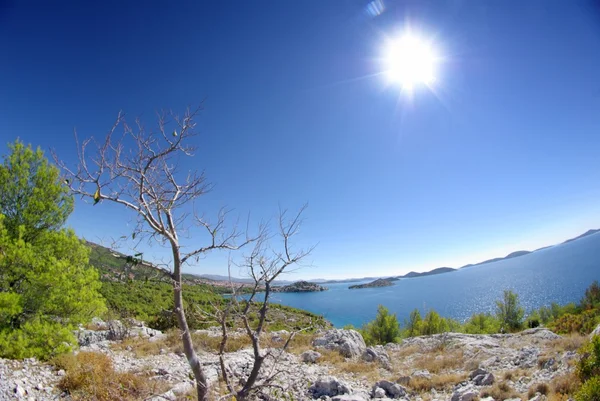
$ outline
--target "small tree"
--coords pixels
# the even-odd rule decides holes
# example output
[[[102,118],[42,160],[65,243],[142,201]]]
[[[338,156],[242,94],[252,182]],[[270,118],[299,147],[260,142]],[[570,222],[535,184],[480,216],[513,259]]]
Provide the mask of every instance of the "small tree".
[[[600,304],[600,285],[596,279],[590,286],[586,289],[585,294],[580,303],[583,309],[592,309],[597,308]]]
[[[422,321],[421,315],[418,309],[415,308],[409,315],[409,320],[405,322],[406,333],[407,337],[411,337],[419,335],[421,331]]]
[[[294,337],[300,330],[291,327],[291,333],[284,342],[281,348],[265,350],[261,343],[261,337],[265,329],[270,302],[272,284],[280,275],[298,265],[311,253],[314,248],[294,250],[292,243],[294,237],[298,234],[302,220],[302,214],[306,207],[304,205],[295,217],[288,220],[285,211],[280,212],[278,229],[281,242],[280,247],[272,247],[268,244],[266,235],[257,240],[251,253],[243,258],[243,262],[236,264],[240,268],[245,269],[253,282],[250,292],[245,298],[241,298],[237,295],[241,287],[237,289],[231,282],[232,296],[227,306],[217,314],[222,332],[222,339],[219,351],[219,358],[222,378],[229,392],[227,397],[234,396],[235,400],[242,401],[246,400],[253,395],[257,395],[264,390],[273,389],[283,390],[276,382],[277,377],[282,373],[280,369],[274,369],[261,377],[259,375],[266,359],[270,357],[274,359],[273,365],[277,365],[277,360],[288,347]],[[226,365],[225,354],[229,333],[228,321],[241,322],[247,336],[251,341],[253,353],[253,363],[249,374],[237,384]],[[253,322],[250,316],[258,308],[257,322]],[[262,300],[256,301],[257,295],[264,290]],[[309,325],[301,330],[311,329]]]
[[[115,123],[103,140],[98,142],[91,138],[80,143],[76,136],[79,163],[75,169],[56,159],[65,172],[73,192],[96,203],[110,202],[129,210],[137,217],[137,225],[131,236],[139,241],[145,238],[169,247],[172,257],[170,267],[165,269],[165,274],[171,279],[174,299],[174,313],[178,322],[184,352],[195,378],[198,401],[207,401],[209,395],[207,377],[194,348],[182,296],[182,268],[192,260],[196,260],[214,250],[235,250],[255,240],[247,236],[240,242],[240,233],[234,228],[226,229],[227,211],[221,210],[214,224],[194,212],[194,202],[211,189],[203,174],[196,171],[181,171],[183,159],[193,155],[195,148],[190,142],[196,136],[194,119],[200,111],[200,107],[194,110],[188,110],[182,118],[172,113],[159,114],[157,131],[148,132],[139,120],[133,128],[126,123],[123,114],[119,114]],[[183,243],[188,236],[193,223],[207,234],[207,241],[203,245]],[[185,236],[180,236],[181,232],[189,233]],[[122,134],[116,133],[120,127]]]
[[[17,140],[10,148],[12,152],[0,167],[0,357],[18,358],[33,357],[44,359],[68,350],[76,342],[71,331],[74,324],[85,322],[104,310],[104,302],[99,293],[100,284],[97,272],[88,266],[89,249],[81,242],[71,230],[61,229],[72,208],[72,200],[59,175],[59,170],[48,163],[40,150],[34,151]]]
[[[497,309],[497,316],[501,323],[501,326],[511,331],[517,330],[523,327],[524,310],[520,305],[518,295],[510,290],[505,290],[503,294],[503,300],[496,301]]]
[[[378,312],[375,320],[366,324],[361,331],[366,341],[369,345],[374,344],[378,344],[385,345],[385,344],[397,341],[400,334],[400,329],[396,314],[390,314],[387,308],[382,305],[378,305]]]
[[[0,167],[0,209],[5,216],[4,225],[9,235],[15,238],[19,236],[25,241],[30,242],[36,238],[40,233],[56,230],[62,227],[73,210],[73,199],[69,192],[69,188],[61,182],[59,169],[51,165],[45,157],[41,149],[33,150],[31,146],[25,146],[21,141],[17,140],[9,146],[10,154],[4,158],[4,163]]]
[[[447,332],[449,328],[448,324],[444,318],[439,315],[435,310],[430,310],[425,316],[422,323],[421,328],[421,335],[429,335]]]

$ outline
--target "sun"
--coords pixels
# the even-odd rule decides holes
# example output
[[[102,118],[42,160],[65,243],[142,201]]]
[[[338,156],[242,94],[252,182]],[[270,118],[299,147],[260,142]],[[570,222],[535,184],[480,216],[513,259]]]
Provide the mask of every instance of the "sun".
[[[404,90],[411,91],[418,85],[423,85],[430,86],[436,81],[436,71],[437,63],[439,58],[434,49],[431,43],[413,33],[408,32],[396,38],[388,40],[385,47],[383,56],[384,72],[390,83],[399,84]]]

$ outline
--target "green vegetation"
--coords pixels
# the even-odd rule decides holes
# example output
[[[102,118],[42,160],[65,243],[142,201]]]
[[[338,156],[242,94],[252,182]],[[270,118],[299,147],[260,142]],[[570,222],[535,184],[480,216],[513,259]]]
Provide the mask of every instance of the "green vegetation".
[[[73,207],[72,199],[68,195],[68,190],[60,180],[58,169],[48,163],[40,150],[35,151],[18,141],[10,146],[11,154],[4,158],[4,164],[0,166],[0,357],[15,358],[37,357],[44,360],[60,352],[68,351],[76,342],[70,330],[77,324],[85,322],[105,309],[104,302],[99,293],[100,284],[97,272],[88,265],[89,250],[69,229],[61,228]]]
[[[523,327],[524,310],[519,303],[518,294],[515,293],[509,290],[505,290],[503,296],[503,300],[496,301],[497,311],[497,316],[501,323],[501,328],[511,331],[517,331]]]
[[[382,305],[378,305],[378,313],[375,320],[365,325],[361,331],[362,334],[365,341],[368,345],[379,344],[386,344],[392,342],[396,342],[400,334],[400,329],[396,314],[390,315],[388,309]]]
[[[579,379],[582,383],[581,387],[574,396],[577,401],[600,401],[600,336],[594,336],[590,342],[582,347],[579,351],[581,358],[579,361],[577,368],[577,374]]]
[[[555,303],[532,311],[525,320],[525,313],[520,304],[518,295],[509,290],[504,291],[502,299],[496,301],[496,314],[484,313],[473,314],[466,322],[462,323],[452,319],[442,317],[434,310],[429,310],[423,318],[418,308],[412,311],[402,327],[398,325],[395,315],[390,315],[386,308],[379,306],[378,314],[375,320],[366,324],[359,330],[368,344],[384,344],[390,341],[391,336],[384,336],[379,333],[394,333],[394,338],[398,339],[422,335],[429,335],[447,332],[460,332],[470,334],[491,334],[509,331],[513,332],[527,327],[531,328],[543,325],[560,334],[577,333],[583,335],[590,333],[600,322],[600,285],[595,281],[586,291],[584,296],[579,305],[572,303],[562,306]]]

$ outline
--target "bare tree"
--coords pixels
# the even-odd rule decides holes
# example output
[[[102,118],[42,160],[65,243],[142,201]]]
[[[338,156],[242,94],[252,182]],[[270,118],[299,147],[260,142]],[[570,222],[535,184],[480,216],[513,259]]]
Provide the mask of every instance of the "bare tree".
[[[156,132],[148,132],[138,119],[133,127],[127,124],[123,114],[119,114],[114,124],[102,141],[96,141],[93,137],[80,142],[75,134],[78,153],[78,165],[74,169],[54,156],[55,160],[66,174],[66,181],[73,193],[92,200],[96,204],[100,202],[111,202],[130,210],[137,218],[137,224],[131,238],[155,240],[171,249],[172,257],[172,267],[164,270],[172,282],[174,298],[174,312],[177,318],[185,354],[195,377],[198,400],[203,401],[208,400],[208,387],[207,378],[195,351],[184,308],[182,294],[182,267],[189,261],[200,257],[213,250],[235,250],[261,237],[260,229],[256,237],[242,236],[236,228],[226,229],[227,211],[223,209],[213,224],[193,211],[194,201],[212,189],[203,174],[196,171],[182,172],[180,168],[183,158],[192,156],[195,150],[190,140],[196,135],[194,119],[200,111],[199,107],[193,111],[189,109],[181,118],[171,112],[158,114],[158,128]],[[180,243],[180,235],[191,227],[192,222],[207,234],[207,243],[188,250]]]
[[[232,296],[226,307],[219,311],[217,316],[222,332],[222,339],[219,351],[219,357],[221,374],[229,393],[226,397],[234,396],[236,400],[241,401],[247,400],[250,396],[266,388],[277,388],[275,380],[282,371],[276,367],[259,379],[259,374],[266,358],[271,357],[277,358],[273,349],[265,350],[261,345],[261,336],[265,328],[265,323],[268,313],[273,282],[284,272],[289,272],[294,266],[298,266],[313,250],[315,246],[305,249],[294,250],[292,246],[292,238],[298,234],[302,221],[302,214],[306,208],[305,204],[296,215],[288,220],[286,211],[279,211],[278,237],[281,241],[281,246],[274,248],[269,245],[267,235],[256,241],[252,252],[243,259],[237,266],[246,269],[253,282],[251,289],[247,297],[241,299],[237,296],[240,288],[231,284]],[[227,368],[225,357],[225,351],[229,337],[228,320],[240,321],[252,345],[253,355],[253,364],[249,375],[237,387]],[[275,350],[280,354],[286,350],[298,331],[292,331],[281,348]],[[258,307],[258,318],[256,323],[251,323],[249,316],[252,309]],[[262,300],[255,302],[255,298],[264,291],[264,296]],[[304,330],[311,328],[307,326]]]

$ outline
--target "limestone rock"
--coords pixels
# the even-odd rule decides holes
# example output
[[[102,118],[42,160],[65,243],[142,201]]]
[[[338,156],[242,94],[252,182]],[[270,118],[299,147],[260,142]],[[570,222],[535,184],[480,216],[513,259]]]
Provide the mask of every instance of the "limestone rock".
[[[372,390],[373,394],[377,388],[383,389],[388,397],[397,399],[405,396],[407,393],[406,389],[402,386],[396,383],[386,380],[380,380],[373,386]]]
[[[311,350],[307,350],[301,354],[301,360],[305,363],[316,363],[317,360],[321,357],[321,353]]]
[[[323,347],[327,349],[338,351],[343,356],[350,358],[361,356],[365,351],[367,347],[360,333],[354,330],[333,329],[325,332],[323,336],[317,338],[313,341],[313,345],[319,347]]]
[[[344,383],[336,378],[332,376],[321,376],[310,386],[309,390],[312,394],[314,398],[318,398],[323,396],[327,396],[331,397],[344,394],[349,394],[350,390],[348,386]]]

